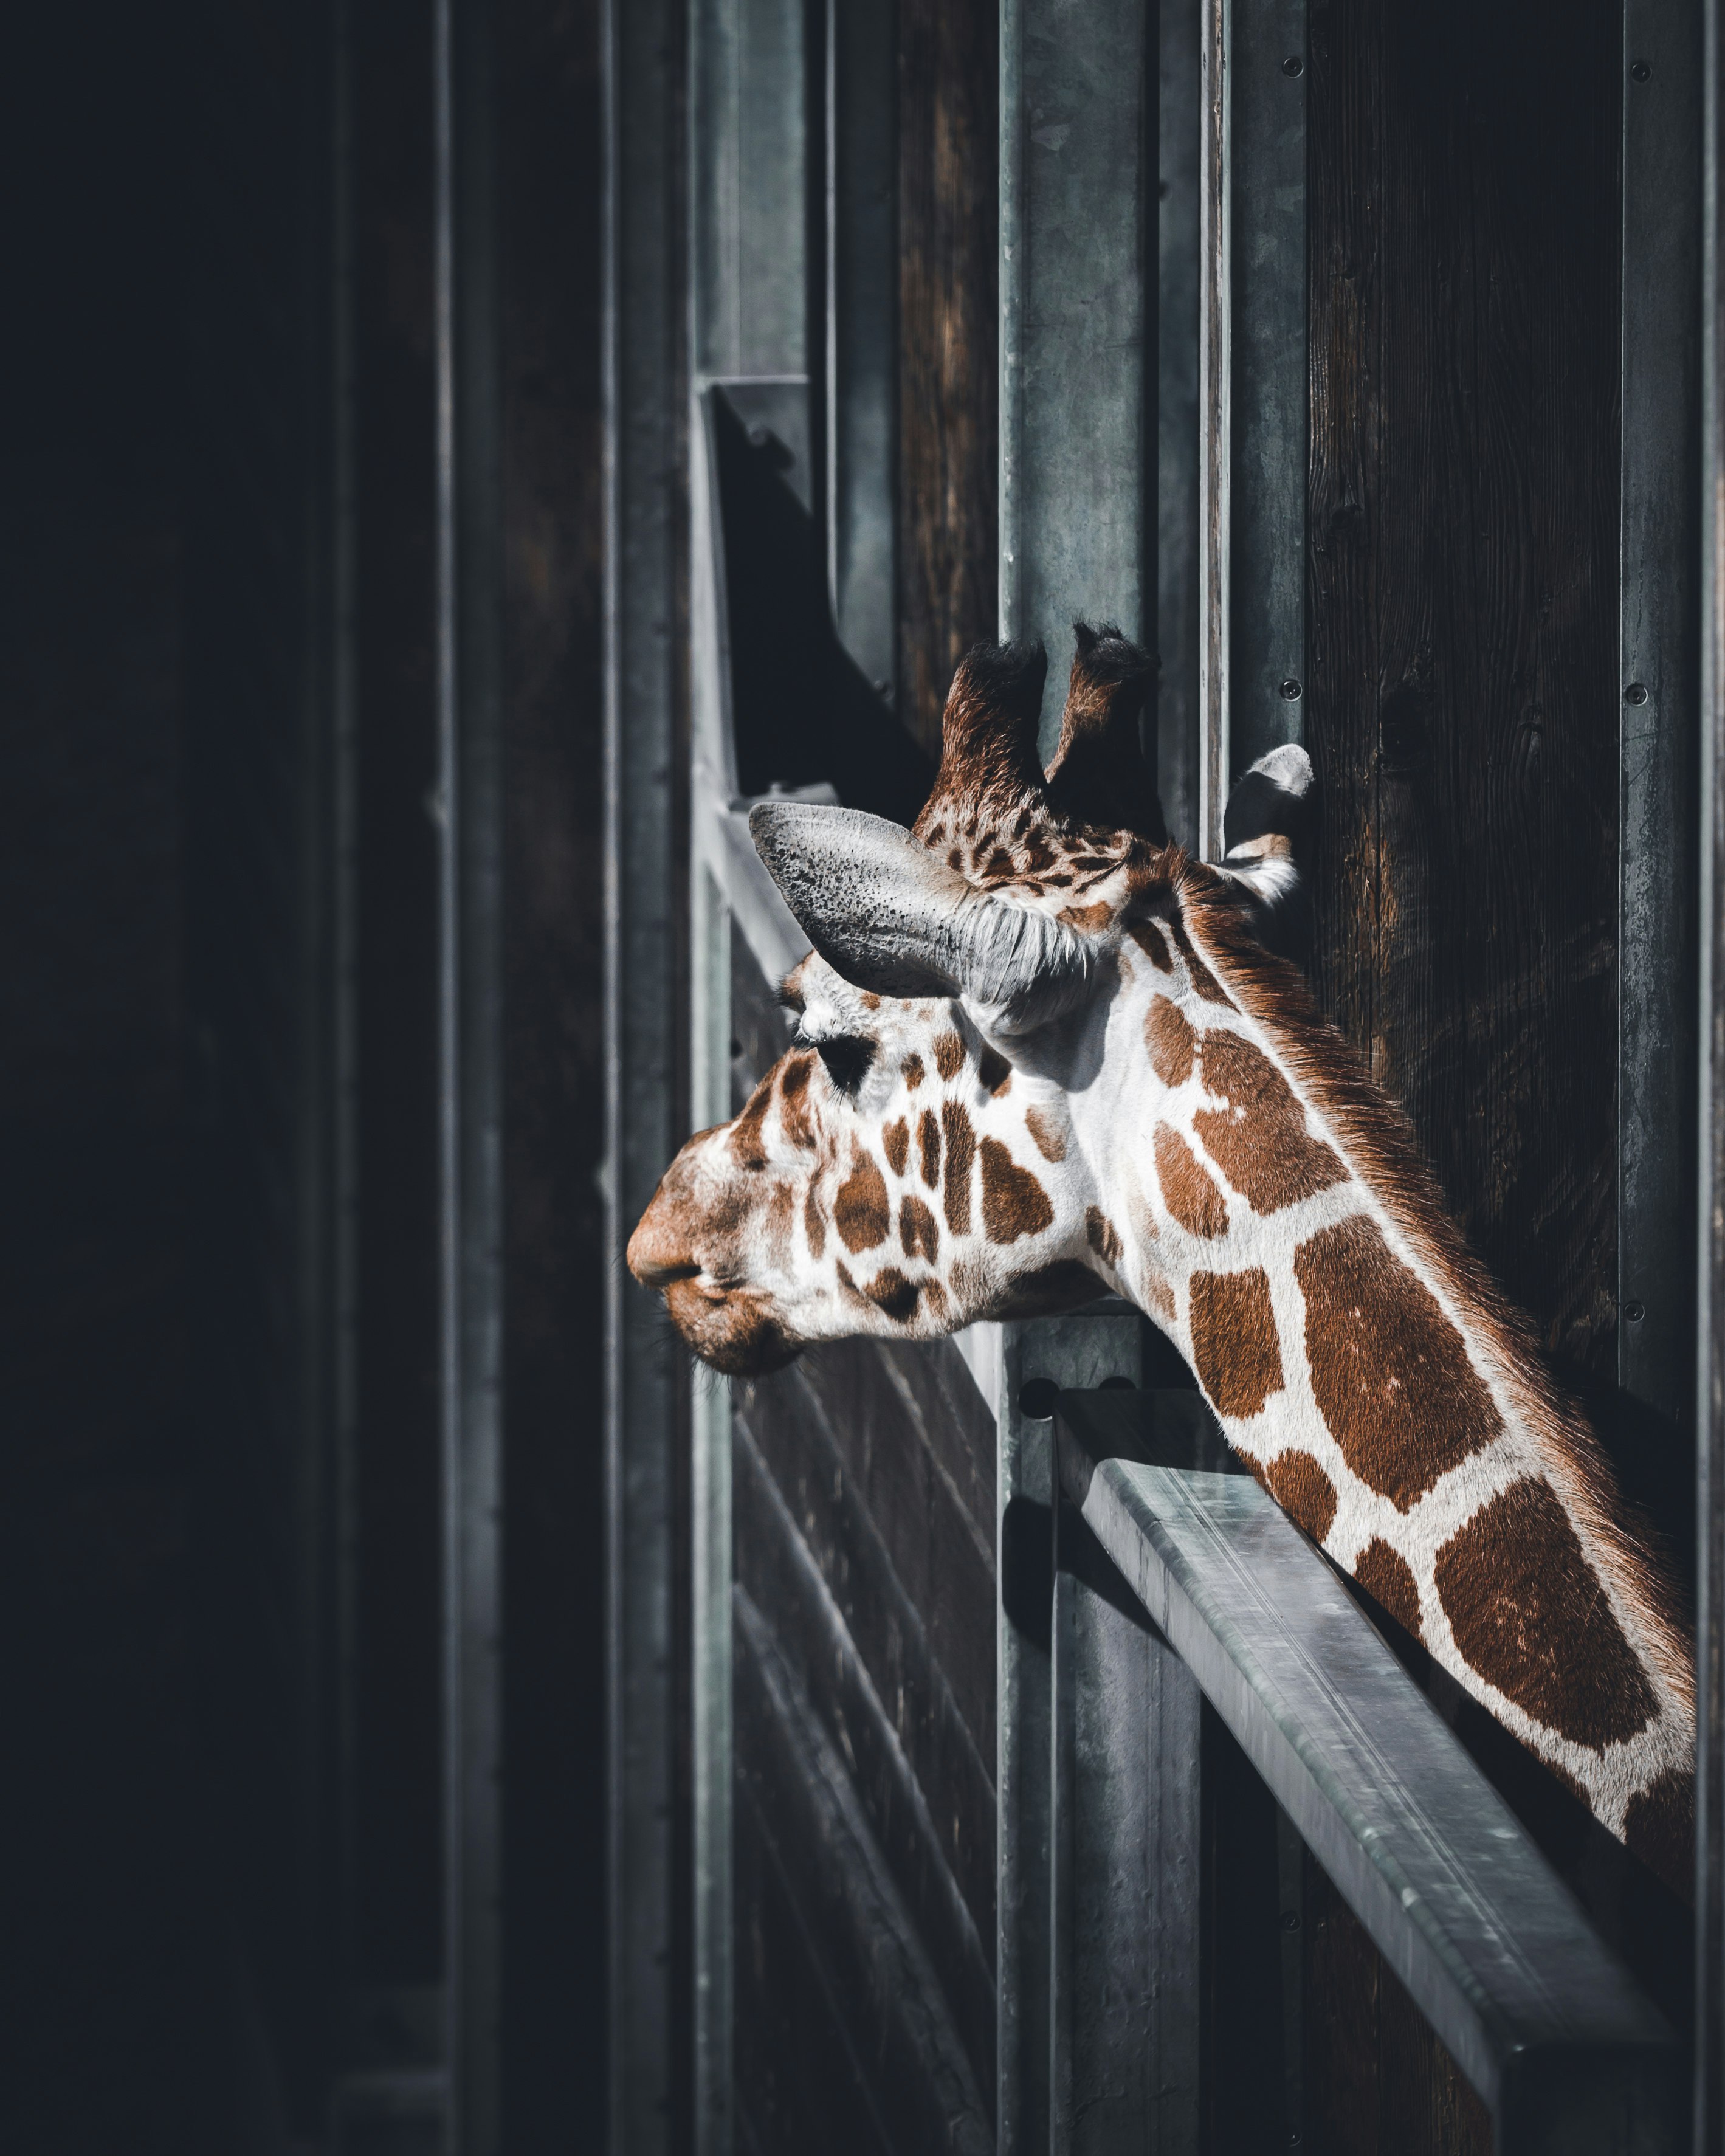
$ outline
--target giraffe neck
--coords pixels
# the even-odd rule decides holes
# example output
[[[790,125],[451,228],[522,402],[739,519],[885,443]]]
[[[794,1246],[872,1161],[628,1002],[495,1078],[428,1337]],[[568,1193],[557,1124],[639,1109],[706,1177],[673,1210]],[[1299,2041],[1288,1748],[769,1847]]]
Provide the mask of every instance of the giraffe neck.
[[[1230,1440],[1293,1517],[1471,1694],[1584,1799],[1603,1825],[1676,1883],[1685,1880],[1694,1722],[1688,1650],[1651,1560],[1619,1522],[1611,1478],[1589,1431],[1561,1399],[1481,1270],[1468,1257],[1393,1114],[1284,974],[1244,946],[1223,915],[1183,888],[1165,926],[1141,925],[1126,956],[1127,986],[1108,1024],[1114,1081],[1075,1098],[1075,1122],[1099,1189],[1116,1194],[1116,1208],[1091,1227],[1091,1244],[1186,1355]]]

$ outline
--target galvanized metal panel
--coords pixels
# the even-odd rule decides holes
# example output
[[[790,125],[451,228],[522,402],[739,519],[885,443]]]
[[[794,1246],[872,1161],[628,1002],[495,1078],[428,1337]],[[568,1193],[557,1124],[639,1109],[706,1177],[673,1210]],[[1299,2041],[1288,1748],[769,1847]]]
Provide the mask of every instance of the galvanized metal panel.
[[[1149,55],[1144,11],[1126,0],[1091,0],[1080,16],[1052,0],[1003,0],[1001,19],[1000,620],[1003,636],[1043,638],[1057,671],[1064,665],[1074,619],[1112,620],[1131,638],[1143,637],[1153,593],[1150,499],[1153,431],[1154,292],[1149,279],[1156,108],[1145,70]],[[1058,739],[1059,699],[1044,714],[1045,751]]]
[[[1305,552],[1309,416],[1307,347],[1306,144],[1306,0],[1231,0],[1231,189],[1230,284],[1232,418],[1229,480],[1231,494],[1227,735],[1230,781],[1271,747],[1299,738],[1305,669]]]
[[[696,0],[690,13],[690,180],[692,362],[695,377],[805,375],[808,365],[804,11],[800,0]]]
[[[1691,1342],[1694,1163],[1690,1077],[1694,1069],[1696,829],[1692,809],[1697,776],[1699,506],[1694,481],[1699,446],[1702,26],[1697,0],[1626,0],[1624,18],[1620,707],[1621,746],[1620,1006],[1619,1383],[1673,1420],[1687,1413]]]
[[[1195,2156],[1199,2144],[1199,1821],[1197,1798],[1201,1696],[1191,1676],[1142,1614],[1113,1589],[1112,1566],[1072,1506],[1058,1505],[1052,1717],[1054,1736],[1052,2148],[1065,2156]]]
[[[1111,1396],[1060,1402],[1062,1485],[1494,2115],[1498,2150],[1648,2151],[1675,2145],[1676,2050],[1669,2029],[1596,1935],[1523,1830],[1319,1555],[1266,1494],[1246,1476],[1108,1457],[1122,1444],[1153,1451]]]
[[[895,511],[898,254],[896,225],[896,15],[875,0],[828,0],[826,23],[826,505],[829,584],[834,620],[841,642],[883,697],[894,698],[896,646]]]
[[[1202,858],[1218,860],[1224,851],[1222,824],[1231,765],[1228,731],[1231,551],[1232,308],[1230,84],[1231,0],[1202,0],[1199,203],[1201,270],[1199,426],[1199,749],[1197,846]]]
[[[1271,747],[1300,737],[1304,685],[1305,549],[1309,401],[1306,356],[1306,0],[1204,0],[1203,55],[1201,387],[1199,417],[1201,480],[1199,844],[1206,858],[1220,858],[1226,798],[1233,778]]]
[[[670,275],[679,223],[680,13],[669,0],[609,0],[603,18],[605,153],[606,712],[606,1500],[608,1526],[607,1768],[609,1782],[609,2146],[628,2154],[670,2147],[674,2059],[672,1897],[675,1725],[671,1634],[675,1458],[684,1376],[664,1350],[660,1312],[628,1282],[620,1253],[682,1133],[675,956],[682,935],[676,870],[677,552],[685,405],[678,361],[683,305]]]
[[[442,1378],[444,1537],[445,1956],[451,2146],[463,2156],[491,2156],[501,2144],[501,1527],[502,1490],[502,874],[500,408],[496,367],[491,37],[485,0],[439,0],[434,16],[437,437],[437,698],[439,752],[439,1173],[443,1225]]]
[[[1117,1301],[1106,1312],[974,1330],[993,1336],[993,1356],[973,1345],[973,1364],[1000,1429],[997,1567],[1000,1586],[997,1774],[999,1811],[997,2130],[1002,2151],[1048,2148],[1055,2126],[1050,2104],[1051,2076],[1069,2085],[1070,2014],[1060,2035],[1051,2015],[1058,1988],[1073,1999],[1070,1927],[1058,1945],[1054,1925],[1054,1847],[1063,1817],[1056,1792],[1073,1784],[1060,1777],[1051,1658],[1054,1618],[1054,1473],[1051,1425],[1045,1416],[1026,1413],[1028,1385],[1096,1386],[1111,1377],[1136,1382],[1141,1370],[1143,1319]],[[1072,1919],[1096,1905],[1090,1835],[1081,1889],[1070,1861],[1065,1867],[1065,1908]],[[1087,1635],[1068,1662],[1067,1703],[1094,1691],[1095,1658]],[[1196,1781],[1163,1776],[1159,1804],[1189,1809],[1192,1833],[1197,1833]],[[1106,1969],[1092,1965],[1082,1984],[1107,1983]]]
[[[1199,450],[1200,259],[1199,242],[1201,0],[1168,0],[1159,16],[1158,378],[1157,398],[1157,648],[1159,662],[1155,753],[1158,788],[1169,835],[1184,845],[1194,845],[1198,835],[1199,671]]]

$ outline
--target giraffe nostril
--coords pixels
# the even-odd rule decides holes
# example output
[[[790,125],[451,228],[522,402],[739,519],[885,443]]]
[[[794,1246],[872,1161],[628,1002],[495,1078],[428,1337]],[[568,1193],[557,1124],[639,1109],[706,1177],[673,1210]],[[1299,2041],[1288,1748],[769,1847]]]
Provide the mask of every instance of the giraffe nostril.
[[[701,1264],[688,1253],[683,1237],[668,1231],[670,1224],[654,1216],[660,1209],[655,1205],[648,1210],[631,1237],[625,1255],[627,1265],[636,1281],[651,1290],[663,1290],[678,1281],[691,1278],[701,1271]]]

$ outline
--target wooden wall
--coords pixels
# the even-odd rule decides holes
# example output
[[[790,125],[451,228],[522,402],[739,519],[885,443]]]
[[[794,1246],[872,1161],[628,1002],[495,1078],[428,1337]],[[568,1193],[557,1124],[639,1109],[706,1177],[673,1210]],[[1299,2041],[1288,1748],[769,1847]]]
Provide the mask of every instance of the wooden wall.
[[[741,2145],[769,2156],[813,2148],[890,2152],[947,2146],[947,2121],[959,2120],[954,2148],[987,2146],[993,2100],[995,1839],[994,1424],[956,1347],[855,1341],[807,1351],[788,1370],[734,1387],[737,2093]],[[786,1021],[746,944],[732,937],[735,1106],[783,1048]]]
[[[1618,723],[1618,163],[1621,12],[1599,0],[1420,11],[1379,0],[1314,0],[1311,19],[1308,162],[1311,417],[1306,726],[1321,802],[1314,978],[1322,1001],[1407,1111],[1461,1223],[1503,1286],[1533,1317],[1564,1379],[1584,1392],[1609,1441],[1615,1344]],[[1328,2151],[1485,2150],[1490,2137],[1480,2108],[1322,1873],[1308,1860],[1305,1943],[1308,2140]],[[1577,1859],[1576,1829],[1520,1776],[1507,1792],[1561,1858]],[[1659,1479],[1644,1435],[1625,1464],[1644,1498]]]

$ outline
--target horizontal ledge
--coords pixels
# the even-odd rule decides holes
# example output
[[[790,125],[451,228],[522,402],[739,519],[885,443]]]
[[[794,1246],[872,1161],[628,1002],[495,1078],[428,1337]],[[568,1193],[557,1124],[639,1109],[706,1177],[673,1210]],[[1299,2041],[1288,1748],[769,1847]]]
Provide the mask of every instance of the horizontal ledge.
[[[1061,1485],[1494,2116],[1497,2150],[1649,2151],[1676,2147],[1676,2050],[1672,2031],[1598,1934],[1534,1843],[1311,1543],[1228,1452],[1218,1428],[1193,1394],[1063,1392],[1056,1410]]]

